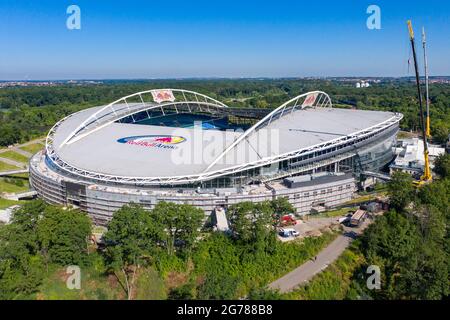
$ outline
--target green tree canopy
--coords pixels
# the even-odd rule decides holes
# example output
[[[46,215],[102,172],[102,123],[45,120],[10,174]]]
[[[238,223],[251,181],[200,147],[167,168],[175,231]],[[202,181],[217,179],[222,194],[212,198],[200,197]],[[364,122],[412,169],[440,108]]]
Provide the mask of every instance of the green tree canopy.
[[[163,236],[163,228],[156,220],[151,217],[150,213],[138,205],[134,204],[124,206],[114,214],[112,219],[108,225],[108,230],[103,237],[107,245],[105,254],[107,265],[121,283],[127,293],[128,299],[132,298],[136,278],[136,274],[141,266],[149,263],[154,257]],[[121,279],[119,275],[124,276]]]
[[[84,213],[78,210],[69,209],[63,210],[57,207],[49,206],[45,209],[43,217],[39,221],[37,228],[37,235],[40,249],[44,256],[48,255],[49,261],[62,265],[76,264],[80,265],[85,263],[85,259],[87,255],[88,249],[89,237],[91,233],[91,222],[89,217]]]
[[[193,206],[185,204],[177,204],[170,202],[166,202],[162,201],[157,204],[151,213],[153,218],[157,220],[159,224],[165,228],[164,239],[162,245],[166,247],[167,251],[170,255],[174,254],[176,246],[180,250],[191,250],[197,238],[205,216],[202,210]]]
[[[450,154],[445,153],[437,157],[434,162],[435,168],[434,166],[434,171],[442,177],[445,178],[450,178]]]
[[[21,298],[35,292],[42,281],[46,265],[50,262],[64,266],[71,264],[81,264],[85,259],[87,252],[87,241],[91,231],[90,219],[83,213],[76,210],[64,209],[46,204],[41,199],[25,203],[20,209],[14,211],[10,224],[0,227],[0,298],[8,299]]]
[[[270,202],[266,201],[261,203],[243,202],[230,206],[227,212],[227,215],[230,223],[230,227],[235,237],[239,240],[245,243],[253,243],[257,244],[259,240],[263,240],[273,235],[273,225],[274,205]]]
[[[399,211],[403,210],[414,198],[415,190],[413,184],[413,179],[409,174],[401,172],[395,172],[392,176],[392,180],[388,184],[388,192],[390,199],[390,203],[393,208]]]

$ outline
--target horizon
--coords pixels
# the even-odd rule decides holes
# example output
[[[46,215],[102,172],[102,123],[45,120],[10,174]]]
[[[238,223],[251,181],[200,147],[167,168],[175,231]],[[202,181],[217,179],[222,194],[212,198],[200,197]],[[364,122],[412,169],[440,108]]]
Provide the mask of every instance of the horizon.
[[[347,77],[376,78],[399,78],[413,76],[412,65],[408,68],[410,49],[406,20],[412,19],[416,37],[417,58],[423,75],[421,30],[424,25],[427,35],[427,46],[430,76],[443,77],[450,74],[450,44],[448,37],[450,30],[450,4],[438,0],[422,1],[345,1],[337,3],[329,1],[319,4],[287,0],[274,6],[269,3],[226,1],[212,3],[202,0],[192,2],[174,1],[170,5],[157,1],[150,3],[137,0],[128,1],[125,6],[117,2],[105,4],[84,0],[54,2],[49,0],[16,2],[1,0],[0,11],[5,18],[0,21],[0,38],[4,40],[6,50],[0,51],[0,81],[125,80],[200,79],[220,79],[343,78]],[[72,3],[80,7],[80,30],[69,30],[66,24],[70,16],[66,11]],[[367,10],[371,4],[379,5],[381,29],[368,29],[367,21],[371,15]]]
[[[415,80],[415,75],[399,76],[372,76],[350,75],[348,76],[311,76],[271,77],[218,77],[210,76],[212,77],[189,77],[145,78],[82,78],[48,79],[35,79],[31,80],[21,79],[0,79],[0,82],[57,82],[80,81],[138,81],[164,81],[168,80],[175,81],[194,80],[198,81],[203,80],[272,80],[315,80],[338,79],[359,79],[363,80],[378,79],[394,79],[392,80],[410,79]],[[429,77],[430,79],[441,78],[450,78],[450,75],[434,75]],[[420,78],[424,79],[425,75],[421,75]]]

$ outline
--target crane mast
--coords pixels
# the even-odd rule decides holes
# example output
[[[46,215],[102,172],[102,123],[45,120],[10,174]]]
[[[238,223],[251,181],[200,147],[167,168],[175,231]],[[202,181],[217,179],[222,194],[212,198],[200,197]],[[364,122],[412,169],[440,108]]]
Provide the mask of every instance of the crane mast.
[[[408,26],[413,55],[415,71],[417,89],[418,93],[418,97],[420,109],[420,121],[421,125],[423,142],[424,146],[424,158],[425,162],[424,167],[424,172],[421,178],[421,181],[426,182],[432,180],[432,177],[429,162],[429,154],[427,142],[427,138],[425,124],[423,107],[422,94],[420,86],[420,81],[419,72],[416,54],[415,46],[414,33],[412,25],[411,20],[407,21]]]
[[[424,62],[425,82],[426,90],[425,94],[426,104],[426,134],[429,139],[431,137],[430,126],[430,112],[429,108],[430,104],[429,95],[429,83],[428,70],[428,66],[426,50],[426,39],[425,30],[423,27],[422,32],[422,39],[424,58]]]

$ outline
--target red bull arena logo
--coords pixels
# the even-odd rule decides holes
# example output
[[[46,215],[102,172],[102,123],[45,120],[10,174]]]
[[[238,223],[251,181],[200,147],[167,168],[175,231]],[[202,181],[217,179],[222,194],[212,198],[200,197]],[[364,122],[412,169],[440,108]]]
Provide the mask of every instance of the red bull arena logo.
[[[122,143],[145,147],[164,149],[176,149],[177,145],[187,140],[183,137],[179,136],[163,135],[146,135],[144,136],[133,136],[122,138],[117,140],[117,142]]]

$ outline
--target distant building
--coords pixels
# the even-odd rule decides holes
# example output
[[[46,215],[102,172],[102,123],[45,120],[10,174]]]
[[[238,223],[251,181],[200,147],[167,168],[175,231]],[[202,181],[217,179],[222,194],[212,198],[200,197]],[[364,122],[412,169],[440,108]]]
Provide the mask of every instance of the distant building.
[[[364,81],[358,82],[356,84],[356,88],[366,88],[370,86],[369,82],[362,80]]]
[[[418,138],[414,138],[410,139],[406,139],[399,142],[396,148],[395,152],[397,156],[393,164],[390,165],[390,173],[398,171],[406,172],[415,177],[419,177],[423,174],[424,164],[424,145],[422,140]],[[435,145],[428,145],[430,161],[430,165],[433,166],[434,160],[440,155],[445,153],[445,149],[439,146]]]

